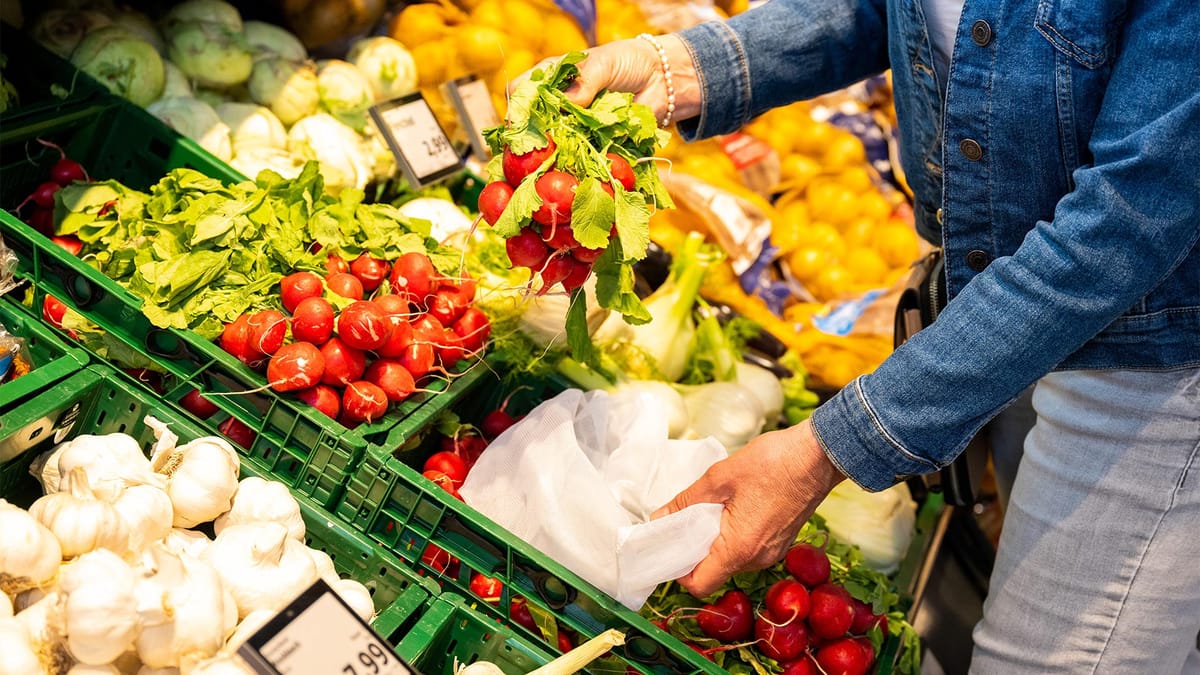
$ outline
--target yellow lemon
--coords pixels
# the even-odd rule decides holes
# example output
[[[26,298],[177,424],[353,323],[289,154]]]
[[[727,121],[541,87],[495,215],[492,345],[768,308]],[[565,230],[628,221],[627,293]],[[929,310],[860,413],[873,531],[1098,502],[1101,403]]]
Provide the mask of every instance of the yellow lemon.
[[[490,73],[501,67],[505,60],[507,37],[501,30],[490,26],[471,23],[458,28],[455,36],[459,58],[470,71],[480,73]]]
[[[500,27],[504,28],[510,36],[514,45],[519,45],[522,49],[537,53],[540,50],[544,40],[545,32],[542,27],[542,17],[545,11],[524,0],[504,0],[503,5],[505,15],[505,21]]]
[[[849,247],[865,247],[870,245],[878,228],[877,222],[868,218],[860,217],[854,219],[842,227],[840,231],[843,238]]]
[[[436,40],[416,45],[410,51],[418,68],[419,84],[423,87],[436,86],[447,80],[447,65],[453,57],[450,44],[442,40]]]
[[[851,249],[847,254],[845,260],[845,266],[852,274],[855,283],[867,286],[871,286],[879,284],[885,280],[889,272],[889,264],[874,250],[869,248],[862,247]]]
[[[860,214],[859,200],[857,194],[852,190],[834,181],[822,179],[813,181],[809,186],[806,194],[812,215],[837,225],[847,224]]]
[[[569,52],[587,49],[587,41],[582,31],[574,20],[564,14],[558,13],[546,17],[542,24],[542,28],[544,35],[543,52],[544,56],[557,56]]]
[[[821,269],[809,288],[817,298],[827,301],[848,293],[852,291],[855,280],[853,272],[845,266],[839,265],[830,265]]]
[[[845,254],[847,247],[839,232],[833,226],[826,222],[814,221],[801,236],[802,245],[818,248],[825,251],[834,259],[838,259]]]
[[[863,164],[866,160],[865,150],[860,140],[851,133],[840,130],[835,130],[821,155],[823,164],[827,170],[834,171]]]
[[[798,151],[816,157],[820,157],[837,132],[836,128],[827,123],[811,120],[798,126],[793,148]]]
[[[505,7],[501,0],[483,0],[471,10],[469,23],[478,26],[488,26],[502,29],[508,26],[507,18],[505,12]]]
[[[872,188],[871,190],[861,194],[859,200],[859,209],[861,214],[865,217],[875,221],[881,221],[887,218],[892,212],[894,208],[890,201],[882,194]]]
[[[787,185],[789,189],[806,187],[822,171],[819,163],[809,156],[793,153],[781,157],[781,183]]]
[[[906,267],[916,260],[920,254],[919,238],[914,229],[907,224],[897,221],[887,221],[878,228],[873,237],[873,246],[890,267],[897,268]]]
[[[408,5],[402,10],[391,23],[389,31],[392,37],[399,41],[411,50],[417,46],[445,36],[450,30],[444,11],[439,5],[426,3]]]
[[[506,79],[510,81],[533,67],[537,61],[535,53],[527,49],[515,49],[507,54],[502,67],[501,71]]]
[[[862,194],[875,191],[875,186],[870,174],[864,165],[846,167],[836,175],[836,181],[857,193]]]
[[[807,284],[815,279],[820,272],[830,263],[831,257],[825,250],[812,246],[805,246],[792,251],[786,259],[788,269],[794,277],[802,283]]]

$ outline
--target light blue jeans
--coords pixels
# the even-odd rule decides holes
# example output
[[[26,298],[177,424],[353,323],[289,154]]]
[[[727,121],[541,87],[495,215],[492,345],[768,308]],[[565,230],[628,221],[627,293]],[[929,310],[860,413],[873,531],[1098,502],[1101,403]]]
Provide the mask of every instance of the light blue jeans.
[[[1038,419],[1028,436],[1006,516],[982,621],[975,627],[972,672],[989,675],[1048,672],[1155,675],[1200,672],[1196,641],[1200,625],[1200,367],[1163,372],[1117,371],[1071,371],[1046,375],[1036,386],[1032,400]]]

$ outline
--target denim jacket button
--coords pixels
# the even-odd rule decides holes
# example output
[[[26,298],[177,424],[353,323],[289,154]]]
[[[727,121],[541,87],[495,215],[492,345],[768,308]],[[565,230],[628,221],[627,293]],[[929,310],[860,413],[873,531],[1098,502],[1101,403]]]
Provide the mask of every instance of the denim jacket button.
[[[977,272],[983,271],[990,262],[990,256],[983,250],[976,249],[968,252],[966,257],[967,265],[973,270]]]
[[[971,27],[971,37],[974,43],[981,47],[987,46],[991,42],[993,35],[992,30],[987,22],[983,20],[976,20]]]
[[[983,149],[977,141],[968,138],[960,141],[959,146],[961,152],[969,161],[977,161],[981,159],[983,155]]]

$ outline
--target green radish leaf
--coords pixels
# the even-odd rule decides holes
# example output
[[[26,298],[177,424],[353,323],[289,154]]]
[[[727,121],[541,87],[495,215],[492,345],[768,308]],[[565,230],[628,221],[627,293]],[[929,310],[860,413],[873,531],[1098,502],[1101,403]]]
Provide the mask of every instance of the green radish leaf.
[[[600,365],[600,356],[599,352],[591,341],[586,318],[586,295],[580,287],[572,292],[566,318],[565,326],[570,351],[573,359],[598,369]]]
[[[595,178],[584,178],[576,190],[572,205],[572,216],[571,221],[573,233],[577,241],[586,248],[596,249],[607,246],[615,216],[614,201],[603,189],[601,182]]]

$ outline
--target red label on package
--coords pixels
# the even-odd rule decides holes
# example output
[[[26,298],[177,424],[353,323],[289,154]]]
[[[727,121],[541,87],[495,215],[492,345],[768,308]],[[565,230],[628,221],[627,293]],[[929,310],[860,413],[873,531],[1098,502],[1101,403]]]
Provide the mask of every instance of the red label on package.
[[[767,158],[774,151],[767,143],[743,132],[736,132],[719,138],[724,151],[730,158],[737,170],[743,170]]]

